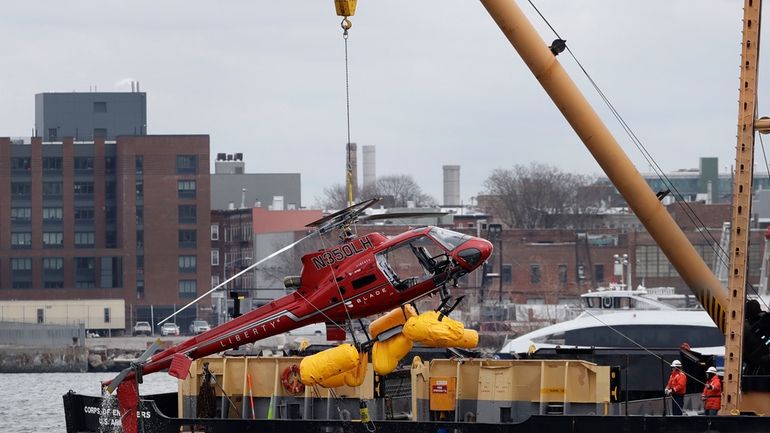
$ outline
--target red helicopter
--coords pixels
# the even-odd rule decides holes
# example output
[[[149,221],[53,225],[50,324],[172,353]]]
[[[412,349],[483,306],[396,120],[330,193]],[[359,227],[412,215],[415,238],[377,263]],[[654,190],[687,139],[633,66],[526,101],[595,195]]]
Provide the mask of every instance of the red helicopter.
[[[133,366],[123,371],[116,378],[101,385],[108,394],[127,379],[141,380],[141,375],[168,369],[170,374],[184,379],[192,360],[286,332],[309,324],[326,322],[329,340],[343,340],[346,331],[352,332],[353,320],[388,311],[436,292],[440,292],[442,311],[446,314],[456,306],[459,300],[449,307],[448,283],[456,284],[458,278],[473,271],[486,261],[494,248],[487,240],[432,226],[413,229],[392,238],[376,233],[358,236],[353,233],[353,224],[359,221],[377,219],[378,215],[366,216],[361,214],[380,199],[370,199],[308,224],[317,230],[311,235],[324,235],[339,228],[341,241],[332,247],[304,255],[301,260],[303,267],[300,277],[285,277],[284,282],[287,288],[296,288],[294,292],[154,355],[154,348],[149,349]],[[414,213],[397,216],[423,216],[427,214]]]

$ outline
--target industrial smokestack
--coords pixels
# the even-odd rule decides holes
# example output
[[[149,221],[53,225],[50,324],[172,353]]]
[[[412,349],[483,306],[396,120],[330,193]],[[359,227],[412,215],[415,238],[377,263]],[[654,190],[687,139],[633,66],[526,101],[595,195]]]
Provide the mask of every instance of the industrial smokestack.
[[[444,186],[443,191],[444,195],[443,202],[444,206],[460,206],[460,165],[443,165],[443,174]]]
[[[242,189],[242,198],[240,206],[240,209],[245,209],[246,207],[246,189],[244,186]]]
[[[374,145],[365,145],[362,147],[363,151],[363,188],[367,188],[373,186],[376,181],[376,158],[375,160],[376,153]]]

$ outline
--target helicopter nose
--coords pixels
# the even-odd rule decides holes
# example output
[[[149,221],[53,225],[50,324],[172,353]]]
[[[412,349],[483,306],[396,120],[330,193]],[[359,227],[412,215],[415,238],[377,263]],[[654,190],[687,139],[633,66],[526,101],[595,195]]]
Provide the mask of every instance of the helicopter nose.
[[[493,247],[491,243],[485,239],[475,238],[474,239],[465,243],[457,253],[457,257],[469,272],[475,269],[482,263],[488,259],[492,252]]]

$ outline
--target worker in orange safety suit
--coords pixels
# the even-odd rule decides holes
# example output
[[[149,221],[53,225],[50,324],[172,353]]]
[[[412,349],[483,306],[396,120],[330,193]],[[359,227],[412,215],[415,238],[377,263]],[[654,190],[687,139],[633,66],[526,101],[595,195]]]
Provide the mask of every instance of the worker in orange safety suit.
[[[672,415],[682,415],[682,410],[684,403],[684,395],[686,391],[686,384],[687,380],[686,376],[681,369],[682,363],[678,360],[674,360],[671,364],[672,371],[668,382],[665,389],[665,394],[672,397]]]
[[[721,398],[722,384],[717,372],[716,368],[712,366],[707,369],[707,374],[708,378],[702,394],[703,403],[706,415],[717,415],[718,412],[721,406]]]

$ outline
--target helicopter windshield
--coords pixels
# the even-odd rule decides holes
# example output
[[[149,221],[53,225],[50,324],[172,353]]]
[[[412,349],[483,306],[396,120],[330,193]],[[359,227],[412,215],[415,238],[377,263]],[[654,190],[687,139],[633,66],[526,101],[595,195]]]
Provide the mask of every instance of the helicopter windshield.
[[[445,252],[430,238],[425,235],[399,244],[377,254],[375,259],[383,273],[390,281],[397,290],[401,291],[432,277],[438,271],[443,270],[448,263]]]
[[[429,235],[445,248],[448,251],[452,251],[471,238],[471,236],[459,233],[438,227],[432,227],[429,232]]]

